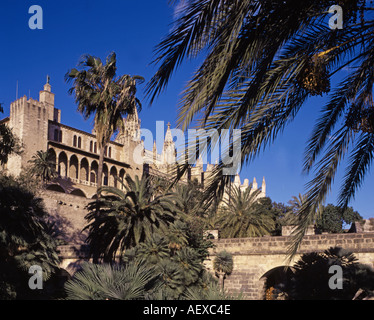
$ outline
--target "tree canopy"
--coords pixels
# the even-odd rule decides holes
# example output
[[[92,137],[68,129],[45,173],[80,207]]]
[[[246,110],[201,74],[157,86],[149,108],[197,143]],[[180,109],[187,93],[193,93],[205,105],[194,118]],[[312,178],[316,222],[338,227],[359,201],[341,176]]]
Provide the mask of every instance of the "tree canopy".
[[[0,288],[0,297],[3,299],[23,299],[32,295],[36,297],[37,293],[31,291],[28,286],[28,270],[33,265],[37,265],[41,267],[43,271],[43,280],[46,281],[58,270],[59,264],[59,258],[57,254],[57,241],[49,232],[48,214],[44,208],[42,200],[26,189],[15,179],[4,175],[0,175]]]
[[[320,108],[320,115],[306,144],[303,171],[312,176],[306,187],[306,199],[300,212],[299,228],[294,232],[290,255],[295,253],[307,228],[317,217],[329,193],[338,169],[344,158],[349,158],[338,198],[338,206],[347,207],[369,171],[374,155],[374,105],[372,97],[374,78],[373,6],[371,2],[363,0],[344,1],[322,0],[287,1],[259,0],[190,0],[185,2],[169,33],[157,46],[154,62],[159,67],[147,86],[147,93],[151,103],[165,89],[172,75],[185,60],[202,56],[202,62],[187,84],[181,98],[178,113],[178,124],[184,130],[193,125],[206,129],[241,129],[241,164],[249,163],[267,146],[275,141],[277,137],[296,116],[309,98],[318,95],[325,95],[327,103]],[[331,28],[328,21],[332,16],[328,8],[337,4],[343,8],[344,29]],[[208,192],[215,192],[231,179],[221,177],[224,163],[220,162]]]
[[[102,173],[105,148],[110,141],[114,133],[124,128],[123,117],[135,114],[138,107],[141,108],[141,103],[136,97],[136,85],[138,81],[143,81],[143,77],[126,75],[117,76],[117,62],[116,55],[113,51],[106,59],[106,63],[104,65],[100,58],[90,55],[84,55],[78,65],[80,70],[74,68],[67,72],[65,76],[65,80],[74,84],[69,90],[69,93],[74,95],[78,111],[82,113],[83,117],[87,119],[94,115],[94,127],[99,150],[99,161],[97,183],[97,189],[99,190],[102,184]]]
[[[316,222],[316,226],[321,232],[338,233],[343,232],[343,228],[348,225],[352,224],[353,222],[362,220],[360,214],[351,207],[344,209],[341,208],[332,204],[327,204],[329,205],[323,207],[322,213]]]

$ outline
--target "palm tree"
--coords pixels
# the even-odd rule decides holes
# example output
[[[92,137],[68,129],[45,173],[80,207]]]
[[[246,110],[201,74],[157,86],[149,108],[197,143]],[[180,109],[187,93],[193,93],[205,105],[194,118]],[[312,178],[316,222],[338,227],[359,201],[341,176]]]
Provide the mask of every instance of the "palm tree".
[[[102,185],[103,165],[105,148],[115,132],[123,128],[123,117],[135,113],[137,108],[142,108],[139,100],[135,97],[137,80],[143,81],[142,77],[125,75],[119,76],[116,75],[117,68],[116,53],[111,53],[106,60],[106,64],[103,64],[100,58],[89,55],[85,55],[79,64],[81,70],[73,69],[68,72],[65,77],[67,82],[73,82],[73,86],[69,91],[70,95],[74,93],[76,103],[78,104],[78,111],[82,113],[84,118],[87,119],[94,115],[94,126],[99,152],[99,158],[97,188],[98,191]]]
[[[310,96],[329,94],[327,103],[321,110],[321,115],[315,126],[305,151],[304,172],[309,173],[315,170],[314,176],[307,185],[306,200],[300,212],[300,224],[294,235],[290,255],[294,255],[309,224],[314,221],[330,190],[338,168],[345,156],[350,157],[338,199],[340,207],[346,207],[361,185],[374,157],[374,105],[372,94],[374,79],[374,24],[372,3],[364,0],[345,0],[265,1],[192,0],[184,2],[183,14],[175,21],[175,25],[168,36],[158,45],[155,62],[161,66],[146,87],[151,103],[165,89],[172,74],[185,59],[196,57],[200,53],[206,53],[205,58],[185,89],[180,103],[178,121],[179,125],[186,130],[193,122],[206,129],[241,129],[241,162],[246,163],[258,155],[262,148],[274,141],[277,136],[296,116]],[[328,9],[335,4],[341,5],[344,13],[344,29],[330,29],[328,19],[332,17]],[[222,171],[219,167],[209,191],[216,190],[217,185],[227,183],[229,179],[221,179]]]
[[[202,195],[203,195],[201,186],[194,182],[188,182],[188,184],[182,184],[182,183],[175,185],[174,189],[177,196],[180,200],[181,208],[180,208],[185,214],[189,216],[193,216],[204,217],[207,211],[202,204],[203,199]]]
[[[102,187],[99,191],[106,194],[96,201],[90,203],[88,206],[89,213],[86,217],[89,223],[86,228],[89,232],[87,240],[93,253],[94,261],[103,258],[105,262],[113,262],[118,252],[122,255],[124,250],[133,247],[149,238],[157,231],[161,231],[165,232],[169,225],[175,221],[178,211],[175,204],[176,199],[172,193],[166,193],[158,195],[154,195],[149,177],[143,176],[140,180],[137,175],[134,181],[128,174],[125,179],[124,191],[118,189],[113,187]]]
[[[86,262],[82,266],[82,270],[76,273],[73,279],[69,280],[65,285],[68,300],[135,300],[144,299],[146,294],[147,288],[155,277],[154,270],[139,263],[131,262],[125,266],[121,265],[99,264],[93,264]]]
[[[289,209],[284,216],[282,221],[283,225],[298,225],[299,221],[299,215],[298,215],[304,204],[306,200],[306,196],[299,193],[300,194],[296,197],[297,196],[292,196],[291,200],[288,201],[289,207]]]
[[[158,274],[156,289],[150,294],[150,298],[157,299],[179,299],[187,288],[194,286],[200,286],[201,278],[205,271],[203,261],[199,252],[193,248],[185,245],[176,250],[170,246],[170,239],[162,233],[155,233],[143,242],[125,252],[124,257],[124,261],[136,261],[154,269],[154,274]]]
[[[224,199],[217,215],[216,222],[217,226],[219,227],[221,236],[226,238],[245,237],[264,236],[262,235],[269,234],[274,229],[275,223],[272,215],[267,212],[264,212],[258,198],[260,191],[258,190],[251,192],[251,188],[249,187],[243,191],[237,185],[232,187],[230,200]]]
[[[174,221],[174,223],[169,226],[167,230],[163,233],[163,237],[168,241],[168,246],[169,248],[173,253],[188,245],[189,243],[189,228],[188,224],[184,221],[182,219],[182,215],[179,216],[180,219]]]
[[[29,171],[31,175],[35,176],[38,178],[40,178],[42,183],[45,183],[52,180],[57,177],[56,167],[56,163],[52,161],[50,155],[49,151],[43,152],[45,151],[39,150],[36,154],[31,157],[33,158],[27,162],[29,162],[31,166]]]
[[[169,257],[170,253],[169,242],[162,236],[158,233],[155,233],[148,238],[143,242],[138,244],[134,249],[135,249],[134,253],[136,258],[140,261],[144,261],[148,266],[154,266],[158,264],[162,260]],[[128,255],[126,251],[124,255]]]
[[[180,272],[182,276],[184,285],[187,287],[195,283],[197,283],[204,269],[203,263],[200,258],[201,258],[197,251],[189,247],[185,247],[178,251],[177,251],[173,259],[177,264],[179,268]]]
[[[226,251],[222,251],[218,253],[217,254],[213,262],[213,268],[217,274],[218,275],[221,288],[222,290],[224,287],[224,279],[226,276],[231,274],[233,270],[233,258],[231,254]]]

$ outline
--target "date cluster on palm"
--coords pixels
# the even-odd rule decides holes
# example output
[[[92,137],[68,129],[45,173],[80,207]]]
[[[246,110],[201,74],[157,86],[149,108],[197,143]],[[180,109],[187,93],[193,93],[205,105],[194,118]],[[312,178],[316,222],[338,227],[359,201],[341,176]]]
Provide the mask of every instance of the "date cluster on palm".
[[[299,86],[307,90],[312,96],[321,95],[330,91],[330,79],[329,74],[327,70],[325,61],[324,54],[316,54],[307,62],[297,77],[297,82]]]
[[[372,107],[367,109],[366,109],[361,112],[361,120],[358,127],[362,132],[370,133],[374,133],[374,107]]]
[[[362,132],[374,134],[374,106],[372,105],[370,106],[360,107],[354,104],[350,107],[351,111],[347,114],[346,119],[346,124],[350,127],[356,132],[362,131]]]

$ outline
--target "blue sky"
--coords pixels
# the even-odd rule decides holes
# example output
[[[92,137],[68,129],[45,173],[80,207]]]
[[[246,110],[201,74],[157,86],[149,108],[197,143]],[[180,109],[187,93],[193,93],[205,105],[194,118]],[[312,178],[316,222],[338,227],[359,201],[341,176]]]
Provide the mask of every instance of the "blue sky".
[[[1,19],[0,20],[0,68],[2,77],[0,79],[0,102],[4,103],[5,111],[4,116],[8,116],[10,103],[16,99],[16,88],[18,80],[18,97],[25,95],[36,99],[46,80],[48,74],[51,78],[52,91],[56,94],[56,107],[62,110],[62,123],[90,132],[93,124],[89,121],[84,122],[82,116],[77,112],[73,97],[68,95],[69,85],[65,83],[64,76],[68,70],[76,66],[81,56],[87,54],[98,56],[103,59],[112,51],[117,52],[118,74],[142,75],[147,82],[157,69],[150,64],[154,57],[154,48],[169,31],[173,20],[174,8],[168,5],[168,0],[146,0],[140,1],[118,0],[107,1],[85,0],[44,1],[2,0],[0,4]],[[264,175],[267,183],[267,193],[274,201],[286,203],[293,196],[305,191],[304,185],[310,178],[300,173],[303,160],[304,147],[323,102],[323,98],[313,98],[304,106],[294,122],[288,126],[282,135],[253,162],[242,169],[241,177],[252,180],[255,176],[259,185]],[[197,61],[187,61],[174,75],[167,89],[150,108],[144,100],[141,115],[142,127],[154,131],[156,127],[156,120],[170,122],[173,129],[176,120],[178,100],[185,84],[197,66]],[[374,217],[374,211],[371,201],[374,188],[373,174],[369,173],[351,205],[365,218]],[[31,16],[28,12],[31,5],[40,5],[43,10],[43,30],[31,30],[28,25]],[[340,170],[328,202],[335,203],[342,175],[345,170]],[[138,97],[143,101],[145,84],[138,87]]]

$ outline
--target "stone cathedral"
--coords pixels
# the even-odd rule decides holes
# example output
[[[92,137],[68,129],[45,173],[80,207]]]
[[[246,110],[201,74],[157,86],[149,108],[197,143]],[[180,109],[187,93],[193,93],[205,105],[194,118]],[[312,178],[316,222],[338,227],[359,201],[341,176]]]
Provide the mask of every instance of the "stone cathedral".
[[[39,101],[23,96],[10,104],[10,116],[0,121],[7,124],[22,143],[23,151],[21,155],[12,155],[7,163],[2,169],[8,173],[16,176],[20,174],[22,169],[27,167],[28,162],[38,150],[49,151],[58,173],[58,178],[51,182],[41,194],[49,212],[61,216],[66,222],[70,229],[70,236],[74,235],[84,224],[84,206],[95,196],[98,170],[99,152],[97,146],[95,132],[86,132],[61,123],[61,110],[55,107],[55,97],[48,79],[39,95]],[[121,179],[127,174],[140,176],[144,173],[168,178],[169,174],[170,159],[174,157],[176,152],[169,123],[165,135],[164,146],[159,154],[155,142],[152,150],[145,150],[143,141],[139,137],[141,123],[138,114],[124,118],[124,129],[118,133],[115,139],[109,143],[105,151],[103,174],[103,185],[117,187],[118,182],[117,177]],[[201,162],[197,162],[183,180],[196,180],[202,184],[215,165],[206,164],[205,172]],[[133,152],[138,148],[142,149],[143,164],[134,161]],[[248,178],[242,184],[238,174],[233,182],[242,189],[250,187]],[[266,184],[263,178],[260,197],[264,197],[266,193]],[[252,190],[259,189],[255,177],[252,184]],[[73,237],[71,241],[78,240]]]

